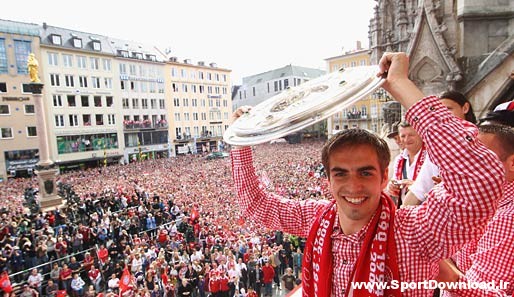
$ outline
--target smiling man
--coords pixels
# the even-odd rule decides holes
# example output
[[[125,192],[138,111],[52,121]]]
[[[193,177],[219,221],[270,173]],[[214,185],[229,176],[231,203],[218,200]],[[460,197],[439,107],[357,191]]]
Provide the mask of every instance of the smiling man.
[[[322,149],[322,159],[330,184],[331,200],[293,200],[267,192],[256,175],[253,165],[252,150],[248,147],[233,148],[231,152],[232,170],[240,206],[244,215],[250,216],[267,227],[307,238],[304,254],[302,281],[303,296],[431,296],[432,290],[423,286],[402,292],[393,284],[422,282],[435,277],[439,260],[450,256],[465,243],[481,236],[488,221],[495,212],[503,180],[501,162],[476,139],[477,132],[476,127],[465,128],[436,97],[422,98],[424,94],[407,78],[408,58],[404,53],[388,53],[381,59],[379,76],[388,73],[383,87],[391,94],[408,110],[406,118],[422,138],[433,162],[441,168],[441,174],[445,182],[442,190],[431,193],[428,201],[419,207],[403,208],[397,211],[392,199],[383,192],[388,180],[389,150],[384,140],[369,132],[359,129],[345,130],[334,136]],[[387,283],[393,286],[385,290],[376,286],[368,288],[355,288],[357,282],[370,284]],[[240,108],[234,114],[235,119],[245,111]]]

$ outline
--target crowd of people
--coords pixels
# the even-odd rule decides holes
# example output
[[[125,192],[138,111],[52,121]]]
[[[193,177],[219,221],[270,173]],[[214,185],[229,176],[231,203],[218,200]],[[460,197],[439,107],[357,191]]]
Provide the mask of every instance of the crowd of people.
[[[3,211],[1,220],[0,239],[2,249],[0,268],[8,273],[13,283],[24,285],[43,296],[56,296],[57,292],[66,292],[70,295],[89,296],[100,293],[119,293],[119,284],[126,264],[135,282],[131,291],[138,295],[162,296],[172,294],[180,296],[203,296],[207,293],[234,296],[234,292],[254,292],[261,297],[268,285],[285,290],[292,290],[300,276],[304,239],[265,228],[242,215],[236,202],[230,170],[230,163],[228,159],[207,160],[203,155],[187,155],[175,158],[151,160],[125,165],[116,165],[60,174],[57,182],[69,197],[78,197],[77,203],[69,203],[66,207],[52,211],[33,213],[23,206],[23,194],[27,188],[37,188],[37,179],[11,179],[0,185],[0,205]],[[309,198],[324,199],[326,194],[326,180],[316,152],[322,140],[314,140],[295,145],[287,144],[269,144],[256,147],[261,178],[266,186],[276,192],[300,200]],[[32,272],[43,277],[39,282],[29,282]],[[270,283],[269,276],[267,266],[272,267],[273,275]],[[281,155],[273,154],[280,145]]]

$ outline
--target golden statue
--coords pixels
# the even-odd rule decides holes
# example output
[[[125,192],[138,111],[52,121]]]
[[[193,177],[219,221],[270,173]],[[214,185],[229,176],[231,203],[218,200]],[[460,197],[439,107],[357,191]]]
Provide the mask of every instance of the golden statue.
[[[36,58],[34,53],[30,53],[28,57],[28,60],[27,64],[28,70],[30,77],[31,82],[34,83],[39,83],[41,82],[38,76],[38,70],[39,64]]]

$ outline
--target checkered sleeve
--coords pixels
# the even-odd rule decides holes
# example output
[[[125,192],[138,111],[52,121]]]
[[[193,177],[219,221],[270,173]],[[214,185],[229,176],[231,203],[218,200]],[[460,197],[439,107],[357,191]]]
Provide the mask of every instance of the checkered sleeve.
[[[467,124],[463,121],[453,116],[446,107],[442,105],[437,97],[429,96],[418,102],[407,111],[406,118],[421,136],[426,146],[430,158],[440,169],[440,174],[444,183],[430,192],[427,201],[419,207],[410,209],[408,215],[404,217],[404,228],[408,232],[410,244],[422,255],[435,264],[440,258],[447,258],[454,254],[458,248],[471,240],[479,238],[484,232],[487,222],[493,215],[497,207],[497,203],[502,194],[502,186],[504,179],[504,174],[502,165],[494,153],[489,150],[477,139],[478,131],[476,126]]]
[[[231,151],[232,171],[234,183],[237,194],[237,198],[243,215],[250,216],[268,228],[273,229],[278,229],[288,233],[303,237],[307,236],[313,221],[317,212],[327,204],[327,201],[316,201],[311,199],[303,201],[296,201],[267,192],[265,188],[256,175],[253,165],[253,158],[251,148],[248,147]]]

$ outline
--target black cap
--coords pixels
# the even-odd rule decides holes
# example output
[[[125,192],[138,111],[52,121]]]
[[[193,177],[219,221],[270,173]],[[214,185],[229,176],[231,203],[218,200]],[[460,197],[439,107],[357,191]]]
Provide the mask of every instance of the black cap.
[[[500,104],[492,112],[488,112],[486,116],[480,119],[480,124],[486,122],[490,122],[507,126],[514,127],[514,101],[511,101]]]

